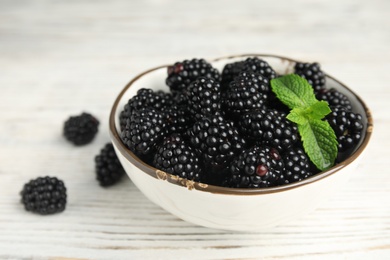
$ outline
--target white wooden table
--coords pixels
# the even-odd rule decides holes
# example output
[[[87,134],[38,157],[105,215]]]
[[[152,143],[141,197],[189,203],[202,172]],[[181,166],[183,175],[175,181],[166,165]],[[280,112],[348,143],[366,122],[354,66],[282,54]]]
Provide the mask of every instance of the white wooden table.
[[[389,168],[390,90],[390,2],[385,0],[308,1],[225,1],[170,1],[166,0],[132,1],[8,1],[0,0],[0,259],[60,259],[69,258],[92,259],[311,259],[390,259],[390,172]],[[148,201],[127,178],[116,186],[106,189],[99,187],[95,179],[93,158],[108,140],[108,115],[115,97],[124,85],[136,74],[151,67],[193,57],[211,58],[239,53],[273,53],[303,60],[320,62],[324,70],[347,84],[366,100],[374,116],[374,135],[359,168],[348,184],[314,212],[293,223],[260,233],[239,233],[218,231],[192,225],[181,220]],[[60,214],[42,217],[25,211],[20,203],[19,191],[27,180],[46,175],[56,176],[64,180],[68,189],[69,199],[66,211]],[[70,116],[86,110],[101,119],[100,131],[92,144],[76,149],[61,136],[63,122]]]

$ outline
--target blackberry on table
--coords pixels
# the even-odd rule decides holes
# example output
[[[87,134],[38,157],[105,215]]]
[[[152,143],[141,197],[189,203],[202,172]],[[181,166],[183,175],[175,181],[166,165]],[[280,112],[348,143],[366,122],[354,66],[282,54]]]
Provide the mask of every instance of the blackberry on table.
[[[255,146],[241,152],[240,155],[233,160],[230,167],[230,174],[225,181],[224,185],[236,188],[260,188],[276,186],[282,174],[284,166],[282,158],[277,149],[267,146]]]
[[[316,94],[316,98],[319,100],[323,100],[328,102],[329,106],[333,107],[338,106],[345,108],[348,111],[352,111],[352,106],[350,101],[347,96],[343,94],[335,89],[320,89]]]
[[[201,162],[192,147],[187,144],[179,134],[173,134],[166,137],[160,146],[159,144],[153,160],[153,165],[157,168],[171,174],[184,178],[191,180],[197,181],[201,181],[201,170],[202,172]]]
[[[295,74],[297,74],[302,77],[306,79],[310,85],[314,88],[315,91],[319,91],[320,89],[324,88],[325,84],[325,75],[321,69],[319,64],[317,63],[303,63],[297,62],[294,68],[295,70]]]
[[[276,77],[276,73],[270,65],[265,61],[256,57],[252,57],[254,58],[248,58],[244,61],[243,70],[246,71],[250,71],[254,72],[263,76],[269,81],[274,78]]]
[[[191,83],[186,92],[186,97],[188,100],[188,109],[191,115],[198,119],[204,116],[213,115],[220,111],[220,84],[215,80],[211,78],[199,77],[198,79]]]
[[[338,142],[338,146],[339,152],[344,152],[353,148],[357,146],[360,141],[362,137],[363,126],[362,117],[360,114],[352,112],[347,110],[343,107],[331,107],[332,112],[326,116],[326,119],[335,132]]]
[[[21,192],[21,200],[26,210],[35,213],[43,215],[58,213],[64,211],[66,206],[67,198],[66,188],[62,180],[55,177],[45,176],[47,177],[41,177],[31,180],[25,184]]]
[[[101,186],[105,187],[110,186],[118,182],[124,174],[125,172],[116,154],[113,146],[111,143],[107,143],[97,156],[95,156],[95,166],[96,178]]]
[[[71,116],[64,124],[63,133],[66,139],[74,144],[78,146],[84,145],[90,143],[93,139],[98,131],[99,121],[95,117],[88,113],[82,113],[81,115],[75,116]]]
[[[307,178],[312,175],[310,161],[303,149],[295,147],[291,147],[286,151],[282,153],[282,157],[284,164],[284,168],[278,182],[280,185],[292,183],[300,181]]]
[[[155,151],[155,147],[158,142],[162,140],[167,133],[167,129],[166,116],[164,112],[158,111],[152,108],[146,107],[147,108],[142,108],[133,112],[130,117],[127,121],[125,129],[121,133],[121,138],[124,144],[133,152],[138,155],[146,155],[150,154]]]
[[[231,83],[228,90],[224,94],[222,100],[222,104],[227,113],[234,116],[238,116],[251,111],[262,108],[267,101],[268,96],[270,92],[270,88],[268,79],[261,75],[253,72],[248,71],[244,71],[239,74]]]
[[[230,160],[246,146],[246,142],[239,134],[237,130],[230,121],[227,121],[220,116],[212,116],[210,117],[205,117],[194,123],[194,124],[186,133],[191,144],[197,151],[201,155],[205,165],[206,169],[212,173],[220,174],[224,171]]]
[[[190,83],[197,79],[199,77],[212,78],[219,82],[221,77],[219,72],[217,69],[213,68],[211,64],[207,62],[203,59],[194,59],[190,60],[185,60],[181,62],[177,62],[173,65],[168,67],[167,72],[168,72],[168,76],[165,83],[169,86],[172,93],[184,91],[188,87]]]
[[[149,107],[155,109],[159,111],[163,110],[165,108],[173,105],[173,101],[171,93],[166,93],[162,91],[154,91],[150,89],[143,88],[138,90],[136,95],[129,99],[123,110],[120,115],[120,122],[121,130],[125,129],[126,124],[126,120],[130,118],[132,111],[138,110],[142,108]]]
[[[221,92],[223,92],[227,90],[229,86],[229,85],[239,73],[243,70],[244,66],[244,61],[237,61],[239,62],[230,63],[226,64],[223,69],[222,71],[221,80]]]
[[[285,150],[299,142],[299,136],[297,126],[286,118],[286,114],[273,109],[263,108],[243,115],[239,122],[239,130],[242,135],[253,143],[258,143],[268,145],[274,147],[280,151]]]

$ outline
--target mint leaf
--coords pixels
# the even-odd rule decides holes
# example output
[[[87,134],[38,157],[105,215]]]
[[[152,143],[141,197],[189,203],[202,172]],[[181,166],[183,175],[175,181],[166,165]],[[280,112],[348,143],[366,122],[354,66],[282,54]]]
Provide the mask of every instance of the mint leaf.
[[[295,74],[291,74],[271,80],[271,87],[276,96],[280,100],[291,109],[286,118],[291,121],[297,124],[299,133],[303,143],[304,150],[316,167],[321,170],[326,170],[333,165],[338,153],[338,145],[335,133],[327,121],[321,120],[332,111],[326,101],[318,101],[315,96],[312,86],[303,78]]]
[[[333,130],[327,121],[320,120],[311,118],[306,118],[306,123],[298,124],[298,129],[301,136],[303,142],[303,146],[307,154],[316,167],[321,170],[325,170],[333,166],[335,160],[337,155],[338,147],[337,139]]]
[[[292,109],[288,115],[285,117],[289,120],[297,124],[305,124],[307,121],[307,119],[305,115],[306,114],[306,110],[305,108],[301,108],[297,107],[297,108]]]
[[[272,90],[276,95],[279,100],[280,100],[291,109],[299,107],[307,107],[319,101],[315,97],[312,86],[303,78],[295,74],[290,74],[277,78],[271,80],[271,86]]]
[[[331,109],[329,107],[328,103],[325,101],[317,101],[317,102],[313,104],[305,109],[305,113],[307,117],[320,120],[330,113],[331,113]]]

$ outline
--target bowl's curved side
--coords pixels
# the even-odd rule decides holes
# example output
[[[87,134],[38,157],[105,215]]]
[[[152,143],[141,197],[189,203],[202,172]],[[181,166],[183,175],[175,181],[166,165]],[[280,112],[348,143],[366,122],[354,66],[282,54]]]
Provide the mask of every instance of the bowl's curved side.
[[[331,196],[333,192],[347,181],[356,168],[357,160],[343,169],[343,174],[334,174],[320,181],[294,189],[279,192],[249,196],[239,196],[228,194],[215,194],[177,185],[173,185],[166,181],[155,178],[143,172],[120,153],[116,146],[115,147],[118,157],[132,181],[141,191],[147,198],[167,211],[180,218],[191,223],[211,228],[228,230],[243,231],[258,231],[278,225],[287,223],[305,215],[316,208],[322,201]]]

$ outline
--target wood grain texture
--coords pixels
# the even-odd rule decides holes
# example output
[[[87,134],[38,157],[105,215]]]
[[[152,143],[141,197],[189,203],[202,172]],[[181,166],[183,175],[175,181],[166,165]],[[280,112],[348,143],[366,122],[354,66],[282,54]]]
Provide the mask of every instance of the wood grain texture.
[[[390,199],[389,145],[388,130],[390,126],[389,106],[390,54],[388,47],[390,40],[390,2],[385,0],[299,1],[177,1],[170,0],[126,1],[122,0],[106,1],[8,1],[0,0],[0,258],[11,259],[319,259],[390,259]],[[344,82],[365,99],[374,116],[374,135],[356,174],[342,190],[329,196],[329,200],[312,213],[293,223],[260,233],[236,233],[203,228],[184,222],[148,201],[128,179],[113,188],[101,189],[95,180],[93,158],[108,140],[108,115],[115,97],[124,85],[136,74],[148,68],[186,58],[199,57],[209,58],[240,53],[274,53],[308,61],[319,61],[325,71]],[[69,200],[66,211],[58,215],[43,217],[25,212],[20,203],[19,191],[27,180],[43,175],[54,175],[64,180],[68,188]],[[101,120],[100,131],[93,143],[84,147],[76,148],[67,143],[61,136],[62,125],[67,116],[89,110]]]

